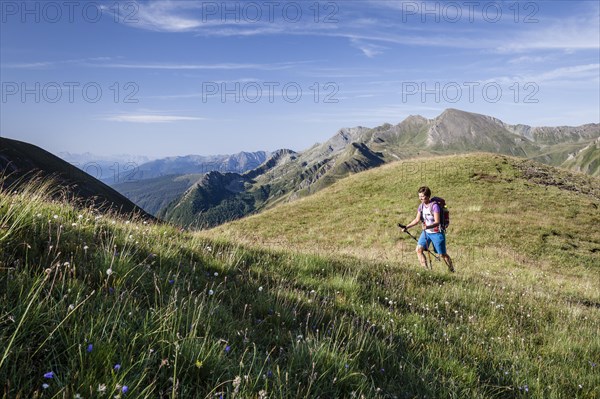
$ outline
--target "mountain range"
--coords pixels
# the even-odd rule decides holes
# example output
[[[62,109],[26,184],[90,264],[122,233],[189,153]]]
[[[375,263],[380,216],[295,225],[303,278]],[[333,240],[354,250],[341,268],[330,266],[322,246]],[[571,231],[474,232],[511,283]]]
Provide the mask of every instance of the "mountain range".
[[[237,154],[209,156],[190,155],[179,157],[170,157],[156,160],[143,164],[138,167],[124,172],[111,186],[151,214],[155,214],[175,200],[195,183],[206,173],[213,171],[242,173],[256,168],[266,161],[270,154],[264,151],[257,152],[241,152]]]
[[[195,174],[213,171],[242,173],[255,168],[264,162],[270,156],[269,152],[263,151],[255,152],[242,152],[230,155],[211,155],[207,156],[197,155],[177,156],[155,159],[145,156],[123,154],[111,156],[96,155],[88,152],[81,154],[74,154],[67,152],[60,152],[56,155],[96,178],[111,186],[171,175]],[[127,190],[126,186],[122,189]]]
[[[195,155],[168,157],[154,160],[141,164],[122,172],[117,179],[107,183],[115,186],[121,184],[136,182],[143,180],[172,175],[199,174],[207,173],[212,171],[241,173],[256,168],[268,159],[270,153],[265,151],[258,151],[256,152],[242,152],[230,155],[213,155],[209,156]]]
[[[428,119],[421,116],[410,116],[397,125],[386,124],[373,128],[360,127],[341,129],[325,143],[319,144],[299,153],[289,150],[280,150],[273,153],[269,160],[256,169],[243,173],[222,173],[214,171],[203,176],[167,206],[158,211],[157,216],[175,223],[196,228],[212,227],[271,207],[282,202],[291,201],[318,191],[347,176],[397,160],[421,157],[476,152],[487,152],[527,158],[551,165],[568,168],[594,176],[600,175],[600,124],[588,124],[576,127],[533,127],[526,125],[511,125],[493,117],[452,109],[448,109],[434,119]]]

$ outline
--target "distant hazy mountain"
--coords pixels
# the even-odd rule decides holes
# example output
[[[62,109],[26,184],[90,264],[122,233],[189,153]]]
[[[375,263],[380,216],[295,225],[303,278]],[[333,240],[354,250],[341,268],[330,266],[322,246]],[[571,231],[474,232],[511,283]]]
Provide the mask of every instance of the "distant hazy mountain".
[[[84,171],[94,177],[112,186],[117,185],[123,190],[123,183],[134,183],[142,180],[171,175],[201,174],[213,171],[242,173],[255,168],[267,160],[270,154],[264,150],[256,152],[242,152],[231,155],[214,155],[206,156],[196,155],[178,156],[155,159],[145,156],[123,154],[107,156],[98,155],[90,153],[74,154],[67,152],[58,153],[59,157]]]
[[[492,117],[449,108],[433,120],[418,116],[410,116],[397,125],[386,124],[372,129],[361,127],[341,130],[325,143],[316,145],[301,153],[285,150],[277,152],[264,164],[252,171],[242,174],[213,172],[189,188],[181,197],[159,212],[159,216],[176,223],[197,227],[210,227],[270,207],[279,202],[291,200],[317,191],[350,174],[369,169],[394,160],[448,154],[476,152],[491,152],[534,159],[551,165],[565,167],[598,176],[599,172],[600,152],[598,148],[600,124],[589,124],[576,127],[533,127],[525,125],[510,125]]]
[[[267,160],[269,153],[264,151],[256,152],[242,152],[231,155],[220,155],[206,156],[194,155],[170,157],[154,160],[140,165],[133,169],[129,169],[120,174],[118,180],[106,183],[113,185],[116,184],[135,182],[142,180],[171,175],[200,174],[207,173],[213,171],[242,173],[255,168]],[[121,184],[119,190],[124,188]]]
[[[79,153],[59,152],[57,155],[62,159],[79,168],[89,174],[93,177],[104,182],[109,185],[117,182],[120,175],[130,173],[138,169],[142,165],[154,159],[146,156],[125,154],[111,155],[99,155],[88,152],[84,153]]]
[[[95,179],[86,173],[58,157],[36,146],[19,141],[0,137],[0,173],[6,176],[2,183],[6,187],[11,186],[16,189],[22,184],[37,176],[44,178],[53,178],[59,186],[72,196],[82,205],[93,206],[101,210],[111,209],[123,214],[129,214],[135,212],[145,216],[150,216],[124,196],[105,184]]]
[[[117,162],[122,163],[133,162],[140,165],[156,159],[143,155],[120,154],[112,155],[102,155],[94,154],[89,152],[81,153],[60,152],[55,155],[70,163],[76,163],[83,164],[91,162],[100,162],[104,163]]]

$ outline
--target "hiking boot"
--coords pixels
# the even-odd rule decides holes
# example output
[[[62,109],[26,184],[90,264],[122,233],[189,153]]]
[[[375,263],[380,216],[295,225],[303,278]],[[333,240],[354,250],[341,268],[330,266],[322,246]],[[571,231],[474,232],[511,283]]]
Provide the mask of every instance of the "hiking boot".
[[[454,273],[455,271],[455,270],[453,266],[454,265],[448,264],[447,264],[449,272]]]

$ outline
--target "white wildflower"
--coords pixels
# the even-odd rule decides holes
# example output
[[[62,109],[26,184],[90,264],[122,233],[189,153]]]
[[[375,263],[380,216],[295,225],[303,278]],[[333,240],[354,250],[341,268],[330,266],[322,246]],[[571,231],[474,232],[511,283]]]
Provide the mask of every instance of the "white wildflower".
[[[239,392],[239,388],[241,384],[241,378],[240,376],[236,376],[232,383],[232,384],[234,388],[234,394],[236,394]]]

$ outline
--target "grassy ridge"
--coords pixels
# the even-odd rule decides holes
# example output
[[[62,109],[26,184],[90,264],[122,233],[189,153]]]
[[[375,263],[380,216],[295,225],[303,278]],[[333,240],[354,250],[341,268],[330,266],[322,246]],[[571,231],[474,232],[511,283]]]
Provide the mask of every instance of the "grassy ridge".
[[[200,234],[204,236],[223,238],[252,245],[266,245],[276,249],[291,249],[321,254],[346,254],[373,260],[416,263],[413,241],[397,229],[396,224],[414,219],[418,202],[416,191],[423,184],[430,185],[434,195],[444,196],[449,206],[452,220],[448,235],[449,253],[455,257],[462,274],[482,276],[488,273],[507,274],[506,262],[517,267],[522,278],[546,283],[553,289],[562,288],[554,283],[574,275],[573,285],[580,285],[579,277],[592,275],[599,272],[600,250],[600,233],[593,226],[600,224],[600,181],[592,177],[568,172],[525,160],[502,156],[478,154],[432,158],[421,161],[404,161],[391,164],[347,178],[314,195]],[[600,301],[600,292],[584,292],[591,300]]]
[[[4,397],[149,397],[194,398],[198,397],[279,398],[347,397],[386,398],[440,397],[481,398],[543,397],[548,398],[599,397],[600,342],[595,258],[582,255],[580,265],[566,265],[558,271],[565,288],[559,292],[548,290],[551,278],[533,280],[550,273],[546,265],[563,259],[553,246],[537,264],[521,263],[521,255],[490,260],[490,265],[464,267],[454,276],[442,271],[427,272],[416,268],[412,257],[377,261],[333,253],[328,256],[242,246],[236,240],[209,239],[164,226],[125,219],[48,201],[48,185],[34,183],[20,193],[0,192],[0,374]],[[356,240],[353,227],[342,213],[349,234],[335,233],[339,238]],[[385,188],[371,178],[371,194]],[[477,253],[472,256],[477,262],[494,254]],[[333,241],[324,243],[337,250],[344,246]],[[547,237],[562,246],[562,236]]]

